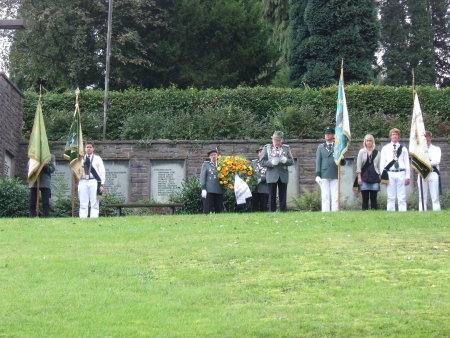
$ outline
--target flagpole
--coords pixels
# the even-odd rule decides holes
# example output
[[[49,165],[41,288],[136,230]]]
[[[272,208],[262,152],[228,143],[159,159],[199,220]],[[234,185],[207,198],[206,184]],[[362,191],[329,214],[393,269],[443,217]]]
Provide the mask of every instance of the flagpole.
[[[423,179],[421,174],[419,172],[419,182],[420,198],[420,202],[422,207],[422,211],[425,211],[424,204],[423,184]],[[414,106],[415,94],[416,96],[415,83],[415,78],[414,67],[412,70],[412,78],[413,104]]]
[[[75,184],[76,186],[75,176],[76,175],[72,174],[72,199],[71,203],[72,209],[72,217],[74,217],[75,211],[74,213],[75,205]]]
[[[340,203],[341,185],[341,161],[339,161],[338,168],[338,210],[340,210]],[[342,86],[344,86],[343,79],[343,57],[341,60],[341,71],[340,78],[342,82]]]

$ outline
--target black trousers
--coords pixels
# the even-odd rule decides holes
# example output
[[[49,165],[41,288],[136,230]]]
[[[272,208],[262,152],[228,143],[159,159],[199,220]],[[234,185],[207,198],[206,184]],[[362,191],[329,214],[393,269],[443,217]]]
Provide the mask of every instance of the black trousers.
[[[251,205],[251,210],[254,212],[259,211],[264,212],[268,210],[268,206],[269,194],[254,192],[252,192]]]
[[[41,215],[44,217],[49,217],[50,206],[49,202],[51,197],[51,189],[49,188],[40,188],[41,196],[40,201],[42,201],[42,206]],[[29,217],[36,217],[37,188],[36,187],[32,187],[31,189],[30,187],[29,208]]]
[[[203,213],[208,214],[211,212],[215,212],[218,213],[223,212],[223,194],[219,194],[211,193],[208,192],[206,198],[203,199]]]
[[[368,210],[369,208],[369,197],[370,199],[371,205],[371,209],[375,209],[374,210],[378,209],[377,202],[377,195],[378,191],[372,190],[363,190],[365,191],[361,191],[362,197],[362,210]]]
[[[287,188],[287,183],[282,183],[280,178],[276,183],[268,183],[269,191],[269,198],[270,202],[269,207],[269,211],[274,212],[276,211],[276,203],[277,187],[278,189],[279,201],[280,207],[280,211],[286,211],[287,207],[286,208]]]

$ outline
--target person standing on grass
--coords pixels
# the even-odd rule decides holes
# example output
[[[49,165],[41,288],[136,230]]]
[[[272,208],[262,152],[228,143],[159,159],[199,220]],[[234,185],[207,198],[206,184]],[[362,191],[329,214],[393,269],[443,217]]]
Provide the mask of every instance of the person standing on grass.
[[[334,144],[335,130],[331,127],[326,127],[324,130],[324,135],[325,143],[319,145],[316,152],[316,176],[315,180],[317,184],[319,184],[321,191],[322,212],[337,211],[338,209],[338,167],[335,162],[333,154],[334,152]],[[345,166],[345,159],[342,159],[340,163]]]
[[[266,174],[267,168],[262,166],[261,162],[262,158],[263,147],[259,147],[257,151],[258,159],[252,160],[252,166],[253,170],[258,176],[258,184],[252,192],[251,205],[251,210],[255,212],[256,211],[260,211],[265,212],[268,210],[269,190],[268,185],[266,181]]]
[[[56,168],[56,163],[55,156],[51,154],[51,159],[49,163],[44,166],[39,177],[39,190],[41,194],[42,204],[43,207],[42,214],[43,217],[49,217],[50,213],[51,184],[51,176],[54,172]],[[36,214],[37,197],[38,192],[37,187],[38,185],[36,181],[34,184],[29,187],[30,192],[29,201],[29,217],[33,217],[40,216]]]
[[[410,167],[408,149],[399,143],[400,137],[400,129],[394,128],[389,131],[389,135],[391,142],[384,146],[381,151],[380,167],[379,171],[382,172],[381,181],[382,183],[387,184],[387,211],[396,211],[395,203],[397,198],[399,212],[400,211],[407,211],[406,194],[406,186],[410,184]]]
[[[276,211],[276,204],[277,188],[279,197],[280,211],[287,211],[287,186],[289,178],[288,166],[295,164],[292,156],[290,148],[288,145],[283,144],[284,135],[282,131],[275,131],[272,136],[272,143],[264,146],[261,161],[261,165],[266,168],[266,180],[268,184],[269,192],[269,211],[274,212]]]
[[[439,166],[441,158],[441,149],[431,143],[432,139],[432,133],[426,130],[425,135],[428,147],[429,163],[432,168],[432,171],[429,175],[426,180],[422,180],[422,186],[424,197],[424,212],[427,208],[428,190],[430,193],[433,211],[437,211],[441,210],[439,195],[440,191],[440,177]],[[420,175],[418,175],[419,201],[421,201],[421,191],[419,183]],[[419,210],[422,211],[422,203],[419,203]]]
[[[361,191],[362,197],[362,210],[368,210],[369,206],[369,197],[371,204],[371,209],[375,210],[378,208],[377,203],[377,194],[380,189],[380,158],[378,150],[376,149],[374,136],[368,133],[364,138],[363,147],[358,153],[356,170],[357,178],[357,184],[356,188]]]
[[[208,155],[209,159],[202,164],[200,176],[200,182],[202,191],[201,195],[203,202],[203,213],[208,214],[211,212],[219,213],[223,211],[223,188],[219,180],[217,168],[218,153],[217,150],[210,150],[207,155]]]
[[[99,218],[99,198],[104,191],[104,186],[106,174],[103,162],[100,156],[94,153],[95,148],[93,142],[89,141],[85,143],[85,155],[82,160],[82,177],[79,182],[78,187],[78,192],[80,205],[79,214],[79,218],[88,218],[89,206],[90,204],[90,218]]]

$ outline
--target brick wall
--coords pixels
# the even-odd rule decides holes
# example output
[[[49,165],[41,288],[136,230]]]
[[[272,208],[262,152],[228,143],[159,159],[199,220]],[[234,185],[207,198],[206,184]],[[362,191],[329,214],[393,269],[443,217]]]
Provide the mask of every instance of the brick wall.
[[[209,149],[218,148],[222,155],[237,154],[242,155],[249,159],[255,158],[259,144],[251,140],[242,141],[238,140],[231,141],[156,141],[146,144],[133,141],[111,142],[95,142],[96,150],[104,160],[129,160],[129,201],[136,201],[150,198],[150,160],[185,160],[187,177],[199,175],[201,166]],[[324,140],[305,140],[293,139],[284,141],[291,146],[293,156],[297,161],[298,182],[294,182],[299,186],[298,192],[302,192],[303,188],[310,188],[314,186],[315,170],[315,154],[317,147]],[[448,191],[450,187],[450,146],[446,138],[434,139],[434,144],[440,146],[442,150],[441,172],[442,174],[444,191]],[[362,143],[362,139],[354,140],[345,157],[355,159],[354,164],[356,166],[356,157]],[[26,177],[26,144],[21,145],[22,152],[19,164],[21,177]],[[65,143],[60,142],[51,143],[52,152],[56,157],[61,161]],[[377,140],[378,149],[389,141],[388,139]],[[403,140],[403,145],[408,143]]]
[[[7,156],[12,159],[11,174],[12,177],[16,176],[18,167],[17,162],[21,150],[19,146],[22,139],[21,128],[22,130],[22,111],[23,97],[20,91],[13,85],[5,74],[0,72],[0,177],[4,175],[5,157]]]

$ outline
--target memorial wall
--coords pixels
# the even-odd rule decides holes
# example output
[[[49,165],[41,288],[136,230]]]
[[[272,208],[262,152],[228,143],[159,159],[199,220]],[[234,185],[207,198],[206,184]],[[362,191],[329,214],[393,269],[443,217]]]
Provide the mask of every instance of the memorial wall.
[[[144,144],[133,141],[111,142],[95,142],[96,151],[104,160],[107,178],[105,188],[107,192],[112,192],[128,202],[135,202],[141,200],[152,200],[158,202],[166,202],[170,194],[178,190],[185,178],[199,175],[202,163],[207,159],[207,151],[217,148],[222,155],[241,155],[250,160],[256,158],[256,150],[260,144],[251,140],[229,140],[227,141],[156,141]],[[294,165],[289,167],[290,177],[288,188],[288,205],[293,206],[292,198],[301,195],[304,189],[309,189],[317,187],[314,181],[315,177],[315,155],[317,147],[323,140],[305,140],[294,139],[284,141],[290,145],[294,159]],[[351,206],[356,196],[352,191],[356,159],[362,140],[355,140],[346,154],[347,164],[341,167],[341,206]],[[53,184],[63,186],[70,195],[71,175],[67,161],[62,158],[64,142],[51,142],[52,153],[57,157],[57,167]],[[442,151],[441,171],[444,191],[448,191],[450,183],[450,146],[445,138],[435,140],[435,144],[441,147]],[[18,176],[26,177],[26,144],[21,144],[22,152],[18,164],[22,170]],[[388,139],[384,139],[377,143],[378,148],[387,143]],[[408,191],[415,189],[415,178]]]

